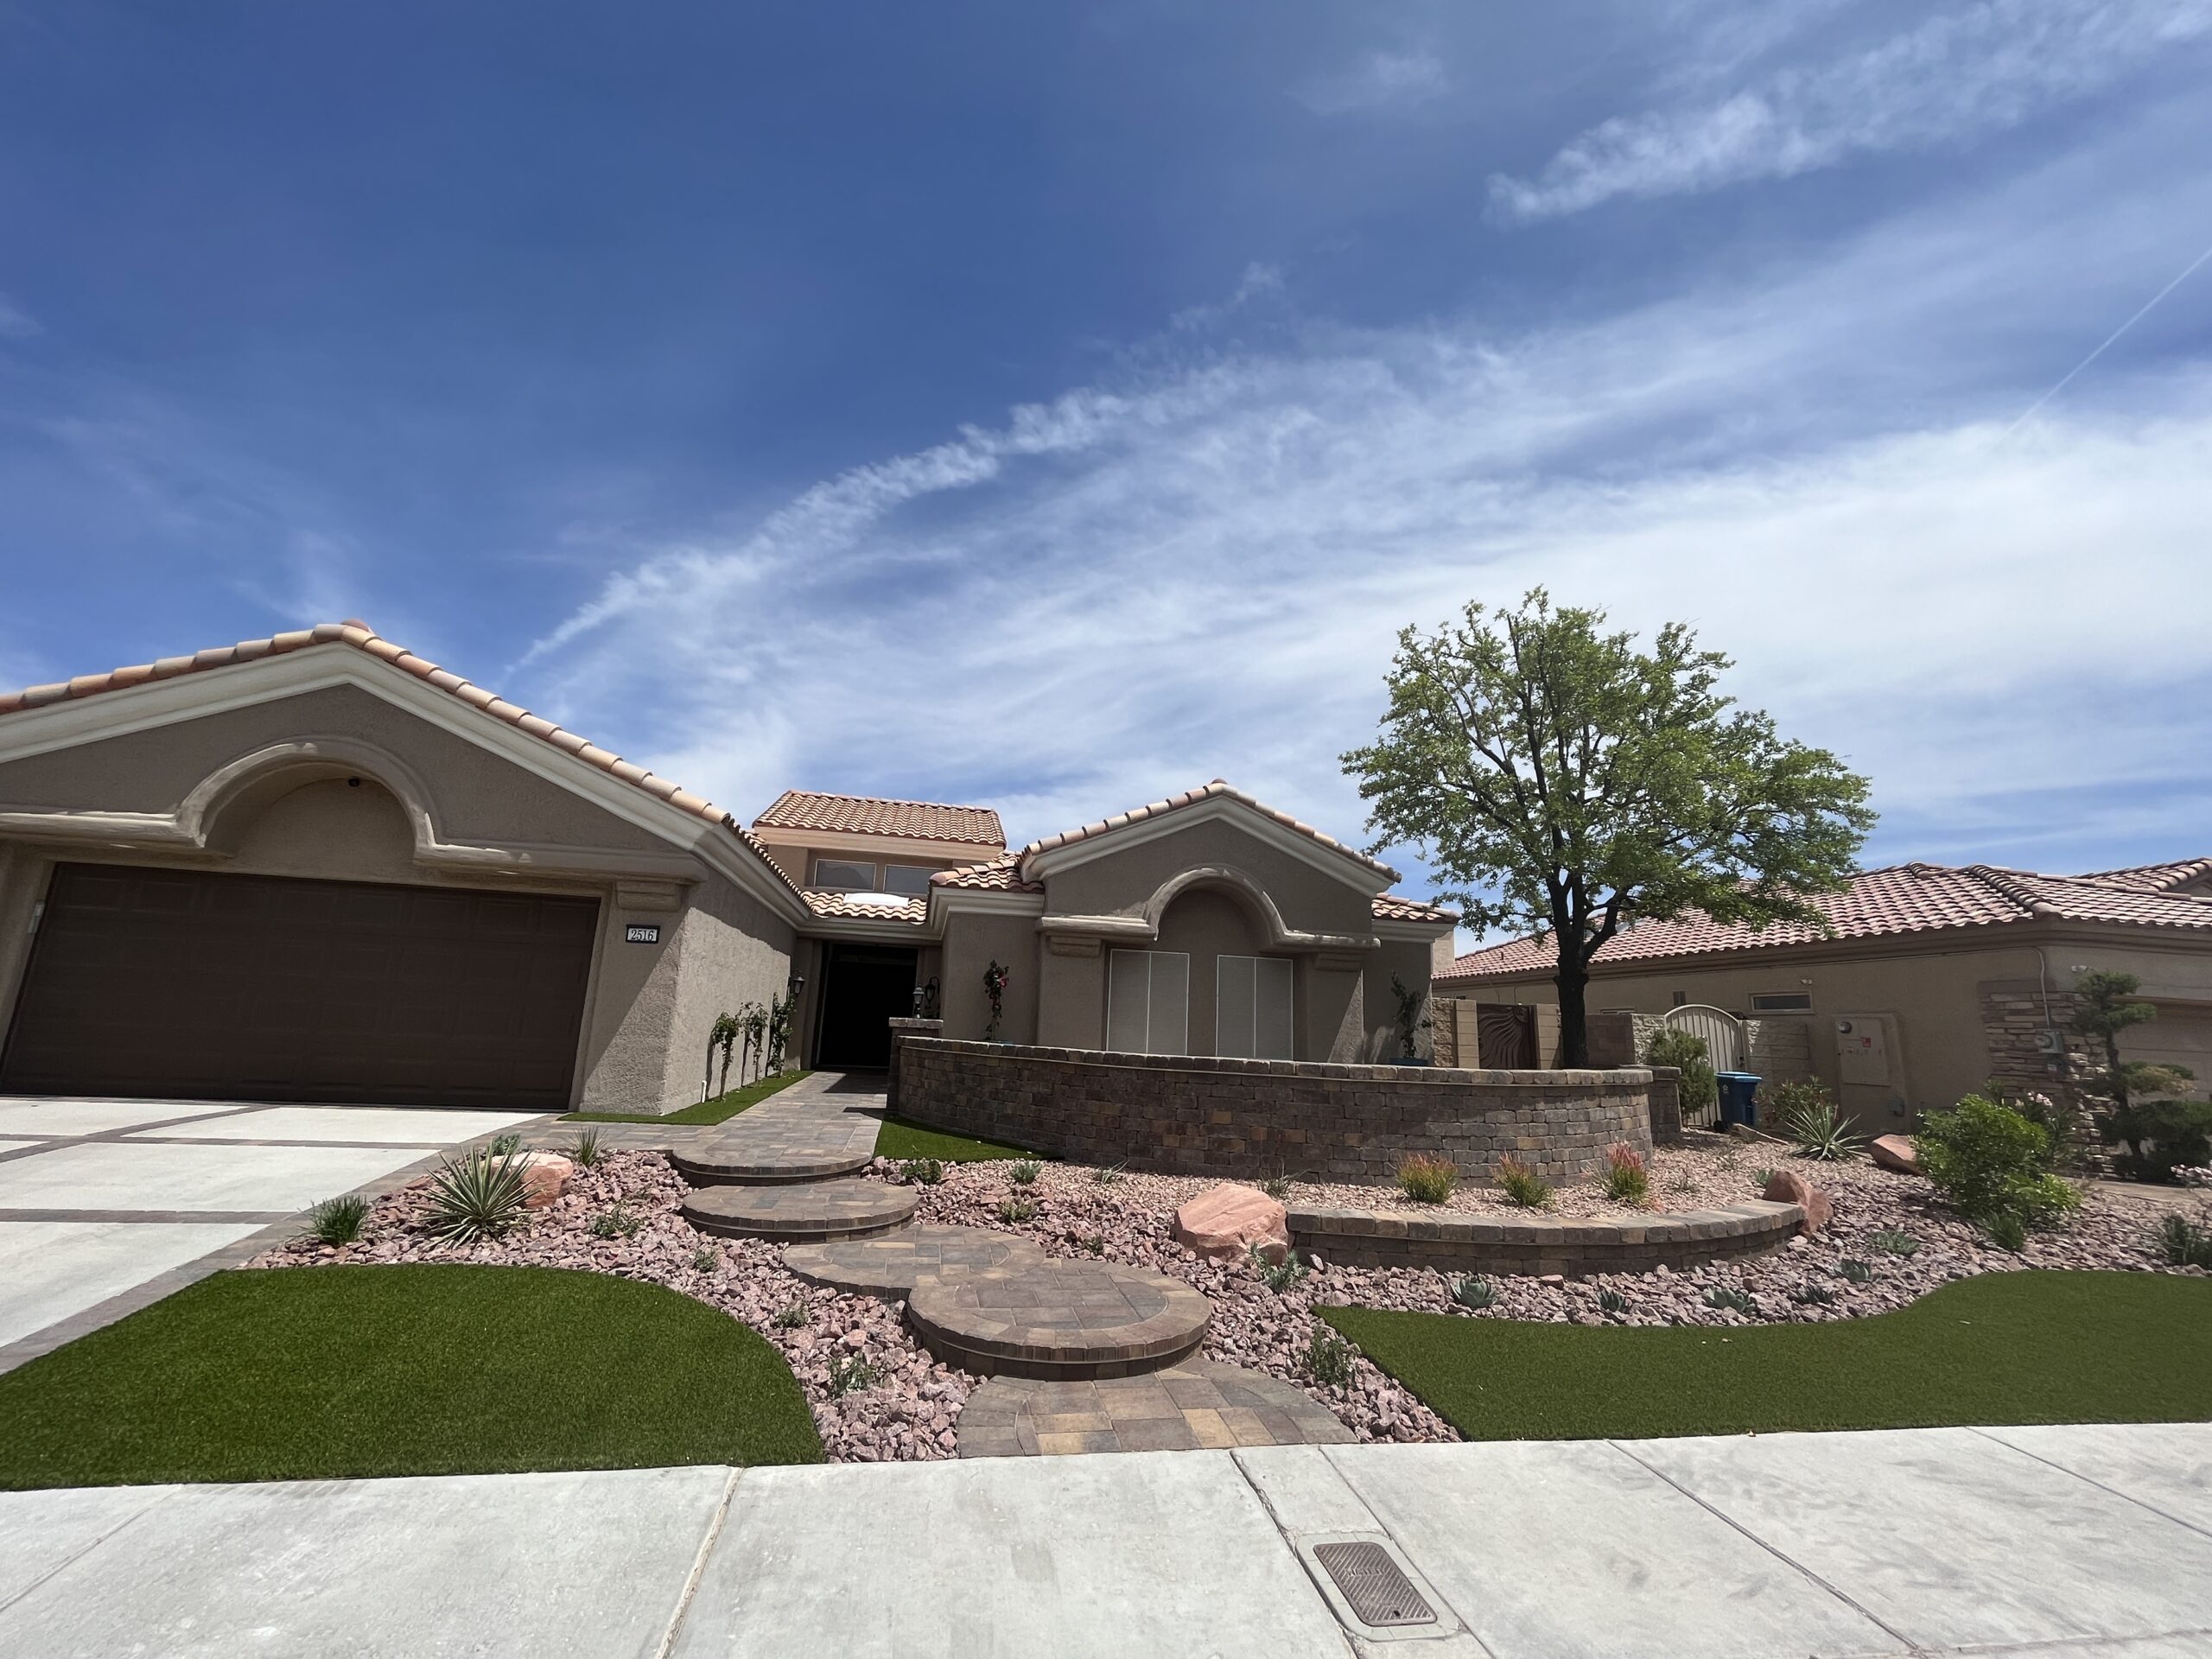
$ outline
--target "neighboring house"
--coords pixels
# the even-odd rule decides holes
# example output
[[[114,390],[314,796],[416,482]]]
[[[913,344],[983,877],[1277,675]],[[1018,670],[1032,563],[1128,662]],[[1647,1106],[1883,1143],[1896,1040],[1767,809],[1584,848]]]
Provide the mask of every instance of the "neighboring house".
[[[0,1091],[667,1111],[698,1099],[716,1014],[790,995],[794,1057],[811,1065],[881,1063],[891,1020],[933,1000],[950,1038],[987,1034],[986,968],[1009,972],[996,1038],[1064,1046],[1314,1059],[1370,1058],[1391,1046],[1391,976],[1417,988],[1448,953],[1452,913],[1389,895],[1390,869],[1220,783],[1011,852],[988,810],[787,792],[747,829],[716,806],[348,622],[0,696]]]
[[[2186,1065],[2212,1081],[2212,858],[2079,876],[2048,876],[1980,865],[1961,868],[1915,863],[1860,874],[1844,893],[1817,899],[1831,931],[1790,925],[1756,930],[1698,918],[1637,923],[1600,949],[1586,994],[1587,1008],[1658,1017],[1682,1006],[1712,1006],[1751,1022],[1747,1065],[1774,1077],[1820,1077],[1863,1124],[1885,1128],[1949,1105],[1993,1077],[2030,1085],[2081,1068],[2091,1057],[2070,1027],[2072,983],[2087,969],[2134,972],[2159,1016],[2123,1036],[2124,1058]],[[1545,1032],[1543,1060],[1556,1033],[1555,951],[1549,938],[1517,939],[1460,957],[1432,982],[1441,1021],[1480,1044],[1508,1045],[1516,1030]]]

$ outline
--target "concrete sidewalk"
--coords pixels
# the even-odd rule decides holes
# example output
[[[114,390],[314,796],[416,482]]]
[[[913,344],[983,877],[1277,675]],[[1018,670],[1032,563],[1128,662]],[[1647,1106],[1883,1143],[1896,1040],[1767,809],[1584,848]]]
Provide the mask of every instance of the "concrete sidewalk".
[[[1965,1651],[2068,1659],[2199,1659],[2212,1652],[2212,1425],[1929,1430],[1651,1441],[1319,1447],[736,1471],[717,1468],[232,1486],[105,1489],[0,1495],[0,1653],[13,1655],[569,1655],[849,1656],[1369,1656],[1370,1659],[1746,1659]],[[1434,1621],[1388,1630],[1359,1627],[1312,1552],[1327,1541],[1374,1542],[1407,1571]]]

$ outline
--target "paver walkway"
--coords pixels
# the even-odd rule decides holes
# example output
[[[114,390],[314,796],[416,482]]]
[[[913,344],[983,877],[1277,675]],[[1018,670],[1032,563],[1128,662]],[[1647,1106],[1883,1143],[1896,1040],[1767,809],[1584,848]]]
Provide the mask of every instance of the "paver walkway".
[[[1338,1418],[1301,1390],[1269,1376],[1194,1357],[1162,1370],[1117,1378],[1074,1382],[995,1376],[969,1398],[957,1423],[958,1456],[973,1457],[1212,1449],[1269,1446],[1349,1444],[1356,1438]]]
[[[861,1169],[872,1160],[885,1104],[880,1076],[819,1071],[673,1148],[672,1160],[695,1185],[715,1182],[766,1183],[811,1180]]]
[[[0,1653],[60,1659],[138,1652],[184,1659],[270,1655],[717,1659],[784,1655],[893,1659],[1048,1654],[1057,1659],[1200,1655],[1223,1659],[1792,1659],[1972,1654],[1984,1659],[2201,1659],[2212,1651],[2212,1424],[1919,1430],[1643,1441],[1339,1446],[736,1470],[715,1468],[0,1493]],[[1337,1541],[1363,1543],[1404,1571],[1432,1619],[1387,1631],[1355,1623],[1316,1553]]]

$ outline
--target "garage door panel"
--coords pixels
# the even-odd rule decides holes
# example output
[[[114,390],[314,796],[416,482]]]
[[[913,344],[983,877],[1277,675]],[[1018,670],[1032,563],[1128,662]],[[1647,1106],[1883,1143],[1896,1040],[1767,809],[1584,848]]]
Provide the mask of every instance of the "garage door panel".
[[[0,1087],[30,1091],[562,1109],[567,1103],[598,915],[594,899],[91,866],[58,868],[0,1071]]]

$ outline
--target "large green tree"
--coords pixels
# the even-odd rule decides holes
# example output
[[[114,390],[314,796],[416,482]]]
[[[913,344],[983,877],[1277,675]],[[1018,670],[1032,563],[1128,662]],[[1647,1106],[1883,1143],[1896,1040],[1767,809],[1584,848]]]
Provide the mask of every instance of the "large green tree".
[[[1633,921],[1701,912],[1719,921],[1760,925],[1786,919],[1825,925],[1808,897],[1842,887],[1873,818],[1866,784],[1830,753],[1779,738],[1766,715],[1740,709],[1717,688],[1728,658],[1699,648],[1687,625],[1668,624],[1644,651],[1628,632],[1605,632],[1604,612],[1554,606],[1538,588],[1514,611],[1469,603],[1462,618],[1427,635],[1404,629],[1389,678],[1389,706],[1377,741],[1341,757],[1368,803],[1376,847],[1414,843],[1474,928],[1542,931],[1557,939],[1561,1056],[1567,1065],[1587,1064],[1585,992],[1593,955]]]

